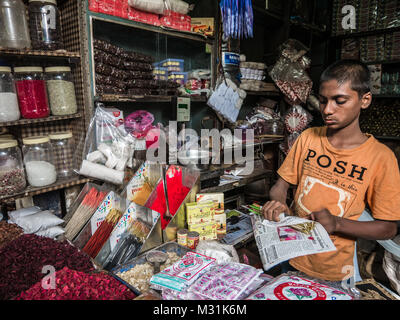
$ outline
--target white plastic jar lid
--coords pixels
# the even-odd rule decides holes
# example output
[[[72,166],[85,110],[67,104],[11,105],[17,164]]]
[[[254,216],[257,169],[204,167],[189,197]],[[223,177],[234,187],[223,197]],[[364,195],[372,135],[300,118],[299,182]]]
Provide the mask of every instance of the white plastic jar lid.
[[[72,138],[73,135],[71,131],[67,131],[69,132],[61,132],[48,135],[50,136],[48,137],[52,140],[58,140]]]
[[[1,141],[0,142],[0,149],[4,149],[18,146],[18,144],[17,140],[3,140]]]
[[[23,144],[26,145],[31,145],[43,143],[49,142],[49,140],[50,140],[48,136],[31,136],[33,137],[28,137],[23,139]]]
[[[0,66],[0,72],[6,72],[11,73],[12,69],[10,68],[12,67]]]
[[[45,68],[45,72],[71,72],[71,68],[68,66],[55,66],[53,67],[49,67]]]
[[[42,67],[32,66],[28,66],[24,67],[16,67],[14,68],[14,72],[17,73],[34,72],[43,72],[43,68]]]

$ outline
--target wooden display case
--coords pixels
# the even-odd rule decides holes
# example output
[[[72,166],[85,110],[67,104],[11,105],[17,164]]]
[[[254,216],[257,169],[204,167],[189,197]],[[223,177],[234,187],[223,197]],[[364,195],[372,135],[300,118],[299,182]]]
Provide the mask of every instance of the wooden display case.
[[[82,28],[80,17],[81,13],[80,0],[61,1],[58,1],[58,8],[60,12],[62,33],[65,50],[50,51],[34,50],[0,50],[0,59],[3,64],[13,66],[32,65],[46,67],[60,65],[67,65],[71,67],[74,81],[78,110],[77,114],[62,116],[50,116],[46,118],[38,119],[22,119],[15,121],[0,123],[0,131],[13,134],[18,140],[21,147],[22,139],[29,136],[42,135],[46,135],[57,132],[66,131],[72,131],[77,148],[76,152],[77,160],[81,162],[81,157],[89,116],[85,95],[83,76],[82,62],[81,58]],[[11,203],[17,199],[57,190],[62,190],[69,187],[86,183],[89,179],[76,175],[78,176],[65,180],[59,180],[55,183],[51,185],[39,188],[28,187],[22,192],[12,195],[0,197],[0,204]],[[29,1],[24,1],[27,6]]]

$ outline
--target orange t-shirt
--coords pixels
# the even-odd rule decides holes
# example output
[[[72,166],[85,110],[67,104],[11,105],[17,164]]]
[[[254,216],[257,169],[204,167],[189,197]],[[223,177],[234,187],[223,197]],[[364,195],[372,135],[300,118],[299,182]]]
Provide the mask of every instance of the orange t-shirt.
[[[318,127],[305,130],[296,141],[277,173],[287,182],[297,186],[294,202],[294,212],[301,217],[305,217],[311,213],[326,208],[331,214],[351,220],[358,220],[367,202],[375,219],[395,221],[400,219],[400,175],[397,160],[394,154],[390,149],[370,135],[367,141],[353,149],[336,149],[329,142],[326,136],[327,127]],[[290,260],[290,264],[297,269],[311,276],[332,281],[342,281],[347,274],[346,266],[353,266],[353,259],[356,240],[335,235],[330,236],[337,250],[335,251],[298,257]]]

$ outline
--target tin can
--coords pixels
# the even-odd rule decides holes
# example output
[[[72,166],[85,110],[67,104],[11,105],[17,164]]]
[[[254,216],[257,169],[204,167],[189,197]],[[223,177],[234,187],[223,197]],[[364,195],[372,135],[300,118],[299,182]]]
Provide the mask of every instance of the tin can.
[[[177,233],[177,240],[178,244],[179,244],[186,247],[188,244],[188,230],[186,229],[180,229]]]
[[[198,232],[194,232],[194,231],[192,232],[188,232],[187,237],[187,244],[188,248],[192,249],[196,249],[197,246],[199,242],[199,238],[200,236]]]

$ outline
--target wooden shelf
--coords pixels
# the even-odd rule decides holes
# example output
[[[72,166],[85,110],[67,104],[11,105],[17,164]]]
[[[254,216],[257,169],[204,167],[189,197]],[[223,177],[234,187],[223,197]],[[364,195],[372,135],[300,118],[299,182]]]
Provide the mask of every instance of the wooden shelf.
[[[379,61],[373,61],[363,62],[367,65],[380,64],[400,64],[400,60],[381,60]]]
[[[396,136],[374,136],[376,139],[381,140],[391,140],[400,141],[400,137]]]
[[[201,189],[201,192],[206,192],[210,193],[215,192],[225,192],[233,190],[244,186],[251,183],[262,179],[267,178],[272,176],[273,172],[272,170],[265,170],[259,169],[257,170],[256,170],[251,174],[247,176],[243,176],[243,178],[242,179],[234,180],[233,179],[231,183],[229,183],[219,186],[212,187]]]
[[[53,57],[74,58],[80,58],[80,53],[78,52],[69,52],[65,50],[50,51],[38,50],[19,50],[1,49],[0,47],[0,55],[19,56],[40,57]]]
[[[375,98],[385,98],[396,99],[400,99],[400,95],[392,94],[394,95],[390,94],[373,94],[372,96],[373,100]]]
[[[394,28],[390,28],[374,30],[360,32],[348,33],[336,35],[333,35],[332,38],[346,38],[361,37],[365,37],[373,35],[377,35],[391,33],[398,31],[400,31],[400,27],[392,27]]]
[[[295,21],[296,20],[288,20],[290,21],[290,25],[302,28],[304,30],[312,32],[312,33],[321,37],[325,37],[327,31],[328,30],[320,28],[319,26],[307,23]]]
[[[254,96],[263,96],[276,97],[280,97],[280,95],[281,95],[279,91],[257,91],[245,90],[247,94],[247,95]]]
[[[57,190],[66,188],[77,185],[84,184],[91,179],[80,176],[78,176],[70,179],[60,180],[53,184],[48,186],[42,187],[32,187],[28,186],[25,190],[19,193],[7,196],[0,197],[0,203],[9,202],[15,201],[16,199],[33,196]]]
[[[179,97],[177,96],[168,96],[158,95],[140,96],[136,96],[120,95],[104,94],[106,95],[97,96],[95,97],[95,101],[100,102],[168,102],[168,103],[172,101],[173,99]],[[192,96],[190,97],[192,102],[205,102],[207,101],[207,97],[205,96]]]
[[[107,15],[102,13],[94,12],[88,10],[88,14],[91,18],[108,22],[111,22],[123,25],[155,32],[164,34],[175,37],[198,41],[213,44],[215,39],[210,38],[198,33],[186,31],[181,31],[162,26],[156,26],[122,18],[117,16]]]
[[[0,122],[0,127],[17,126],[25,125],[38,124],[48,122],[58,121],[72,119],[80,118],[82,117],[82,113],[80,112],[75,114],[62,116],[50,116],[45,118],[33,119],[21,119],[16,121],[4,122]]]

